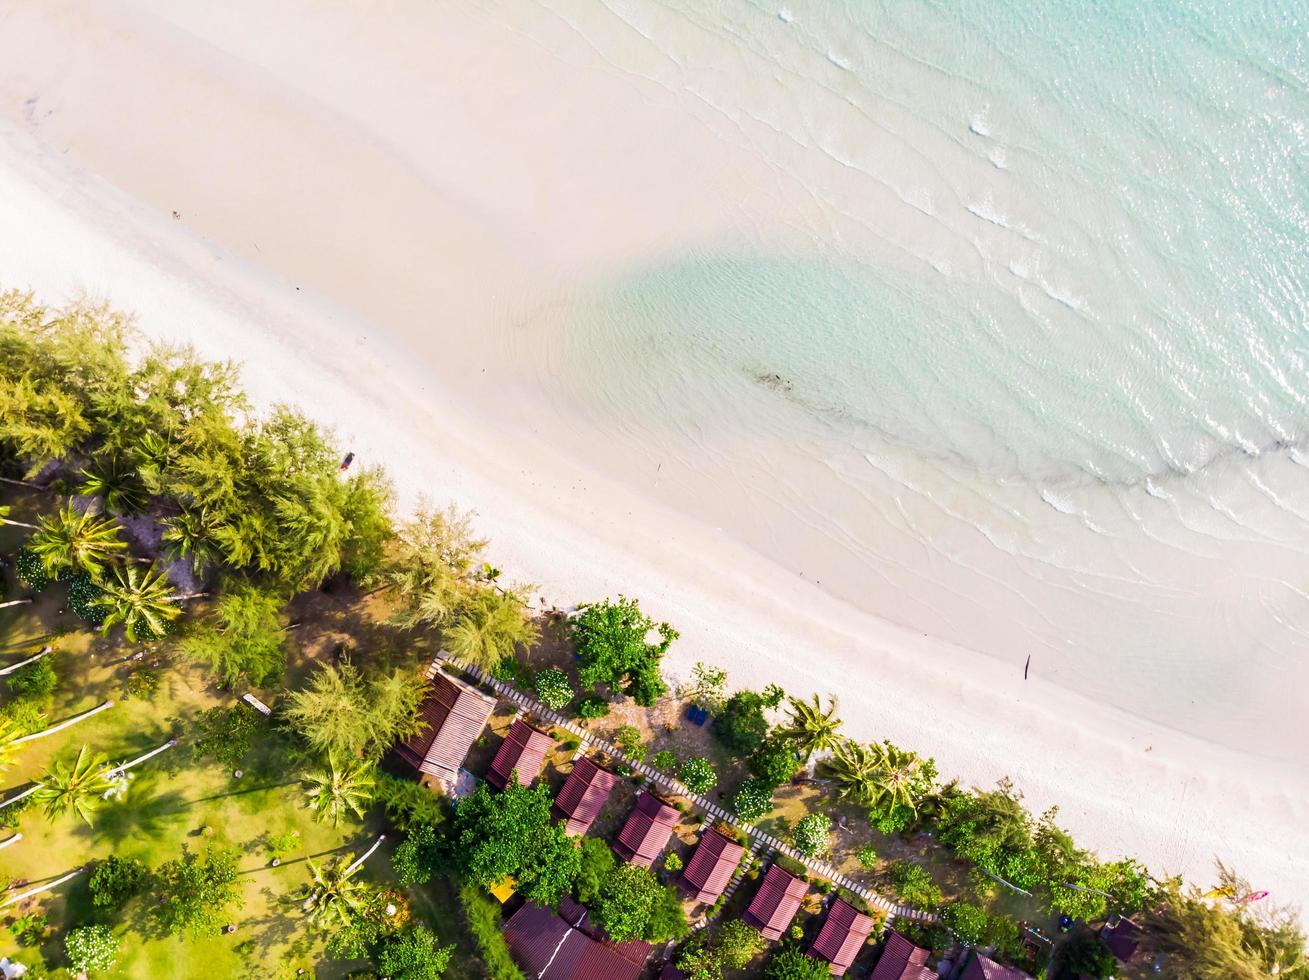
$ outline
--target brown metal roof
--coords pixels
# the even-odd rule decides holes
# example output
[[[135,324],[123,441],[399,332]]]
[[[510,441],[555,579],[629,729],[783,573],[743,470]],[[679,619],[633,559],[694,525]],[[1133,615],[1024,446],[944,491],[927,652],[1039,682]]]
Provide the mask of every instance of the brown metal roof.
[[[555,816],[566,820],[566,833],[573,835],[582,835],[586,833],[608,800],[613,787],[619,778],[599,766],[586,756],[576,758],[573,767],[556,797],[553,812]]]
[[[652,794],[642,791],[619,836],[618,842],[614,849],[618,856],[633,865],[648,868],[667,844],[679,820],[679,811]]]
[[[898,933],[890,932],[886,938],[882,952],[870,980],[938,980],[938,975],[926,966],[929,950],[919,948]]]
[[[420,708],[420,718],[426,725],[419,733],[396,746],[396,754],[413,767],[450,783],[454,782],[460,765],[481,733],[496,704],[496,699],[455,680],[438,670],[432,678],[428,693]]]
[[[717,901],[727,886],[745,851],[744,846],[711,828],[703,834],[679,881],[683,889],[697,901],[711,904]]]
[[[843,976],[852,964],[862,948],[875,923],[872,917],[857,910],[839,897],[829,909],[821,929],[809,953],[828,961],[832,975]]]
[[[653,947],[647,943],[636,941],[613,943],[605,941],[597,929],[588,923],[585,909],[565,897],[558,914],[529,902],[524,904],[504,925],[504,935],[513,957],[528,976],[540,980],[637,980]]]
[[[553,739],[547,734],[520,720],[515,720],[495,756],[486,778],[487,782],[498,789],[505,789],[511,774],[516,771],[519,785],[530,786],[540,773],[543,761],[553,745]]]
[[[743,917],[743,921],[760,931],[765,938],[771,940],[779,939],[792,922],[808,889],[808,883],[773,864],[769,869],[759,889]]]

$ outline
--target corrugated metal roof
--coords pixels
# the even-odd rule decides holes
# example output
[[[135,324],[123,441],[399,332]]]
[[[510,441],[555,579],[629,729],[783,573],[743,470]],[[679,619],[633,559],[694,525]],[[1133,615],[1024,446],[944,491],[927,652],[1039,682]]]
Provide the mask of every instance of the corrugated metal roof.
[[[938,975],[925,965],[929,956],[929,951],[916,946],[898,933],[891,932],[887,935],[882,953],[871,976],[871,980],[938,980]]]
[[[743,917],[744,921],[760,931],[766,939],[777,940],[792,922],[808,889],[808,883],[787,872],[774,863],[769,869],[759,889]]]
[[[488,783],[499,789],[504,789],[512,773],[517,772],[517,780],[520,785],[530,786],[539,775],[545,758],[553,744],[553,739],[547,734],[520,720],[515,720],[496,754],[486,778]]]
[[[1002,965],[979,953],[975,953],[963,975],[961,980],[1033,980],[1029,975],[1014,968]]]
[[[666,845],[678,822],[679,812],[673,807],[652,794],[642,791],[619,836],[618,842],[614,849],[618,855],[632,865],[648,868]]]
[[[528,976],[540,980],[636,980],[640,975],[653,947],[647,943],[636,941],[609,943],[598,937],[597,931],[587,923],[585,910],[569,899],[563,899],[559,914],[528,902],[505,923],[503,931],[513,957]]]
[[[832,975],[843,976],[852,964],[863,946],[874,925],[872,917],[860,912],[843,900],[837,899],[829,909],[821,929],[810,950],[811,954],[828,961]]]
[[[618,777],[599,766],[586,756],[578,758],[556,797],[554,808],[555,815],[566,820],[566,832],[573,835],[581,835],[586,833],[606,803]]]
[[[426,726],[421,732],[395,747],[397,755],[419,770],[451,783],[455,780],[459,766],[480,734],[495,707],[496,699],[465,685],[439,671],[432,677],[429,691],[420,708],[420,716]]]
[[[696,900],[711,904],[719,898],[727,886],[745,851],[743,846],[714,829],[708,829],[702,836],[680,879],[683,889]]]

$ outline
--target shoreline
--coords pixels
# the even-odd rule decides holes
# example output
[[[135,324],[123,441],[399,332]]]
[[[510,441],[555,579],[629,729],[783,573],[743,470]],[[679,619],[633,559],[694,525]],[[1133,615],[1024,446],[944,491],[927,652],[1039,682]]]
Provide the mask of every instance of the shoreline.
[[[241,361],[244,385],[258,404],[289,401],[333,429],[362,462],[382,462],[396,481],[402,511],[422,494],[472,510],[501,568],[540,583],[540,594],[561,607],[621,591],[639,597],[651,616],[669,621],[683,633],[666,662],[671,673],[684,676],[699,658],[726,669],[734,685],[779,680],[792,694],[836,693],[853,737],[884,738],[937,759],[943,775],[984,786],[1010,774],[1034,813],[1058,803],[1061,819],[1080,842],[1105,857],[1136,856],[1158,874],[1182,873],[1199,885],[1208,883],[1214,856],[1230,861],[1280,903],[1303,904],[1309,895],[1309,780],[1295,780],[1293,768],[1166,730],[1107,705],[1089,701],[1041,679],[1038,655],[1031,680],[1023,682],[1023,655],[1011,665],[874,620],[714,532],[558,459],[505,428],[469,415],[394,342],[314,294],[259,268],[49,153],[27,135],[0,124],[0,264],[7,287],[32,288],[44,302],[59,303],[83,294],[137,314],[139,329],[155,339],[193,343],[203,355]]]

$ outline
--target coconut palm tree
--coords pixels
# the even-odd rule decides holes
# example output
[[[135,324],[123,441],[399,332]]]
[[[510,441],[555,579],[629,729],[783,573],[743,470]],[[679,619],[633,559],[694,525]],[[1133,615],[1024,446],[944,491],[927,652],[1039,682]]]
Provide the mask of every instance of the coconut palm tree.
[[[18,741],[22,734],[22,730],[8,717],[0,718],[0,773],[4,772],[12,765],[18,749]]]
[[[869,746],[874,761],[876,774],[872,784],[872,793],[865,802],[871,805],[883,805],[888,809],[901,804],[916,813],[918,805],[918,774],[923,762],[915,753],[900,749],[889,742]]]
[[[220,551],[209,516],[204,510],[187,509],[165,522],[162,537],[170,557],[175,560],[189,560],[194,571],[199,573],[222,556]]]
[[[40,530],[39,526],[20,521],[14,520],[8,517],[12,510],[12,506],[0,506],[0,528],[6,525],[20,527],[32,530]]]
[[[44,804],[46,814],[53,819],[70,809],[90,826],[92,814],[102,799],[117,787],[118,777],[103,755],[92,755],[88,746],[84,744],[72,766],[56,759],[51,765],[34,794],[36,802]]]
[[[167,634],[170,623],[181,614],[177,604],[181,599],[170,586],[163,571],[152,567],[143,571],[137,564],[115,565],[113,578],[102,583],[103,594],[92,600],[94,604],[107,610],[101,629],[106,633],[115,625],[121,622],[130,641],[135,642],[159,638]]]
[[[81,470],[84,480],[80,489],[83,495],[101,497],[106,511],[118,514],[138,512],[145,504],[147,499],[145,491],[134,470],[128,467],[117,457],[97,461],[90,469],[85,468]]]
[[[443,641],[450,652],[458,659],[491,670],[504,658],[512,655],[518,645],[530,645],[539,638],[539,628],[525,613],[525,603],[517,591],[498,592],[485,590],[474,595],[462,606],[455,624],[443,632]]]
[[[334,827],[338,826],[342,818],[351,813],[362,818],[371,799],[374,780],[370,766],[356,759],[342,764],[330,756],[327,767],[302,773],[302,781],[306,784],[308,805],[314,812],[314,819],[319,822],[328,822]]]
[[[819,696],[815,693],[810,703],[793,697],[789,699],[789,724],[781,728],[778,734],[793,742],[805,761],[809,760],[815,752],[824,752],[832,750],[838,745],[841,739],[838,733],[843,721],[837,717],[838,704],[834,697],[830,699],[828,709],[823,712]]]
[[[98,581],[104,566],[128,547],[118,536],[120,526],[114,520],[78,510],[69,500],[55,515],[42,518],[39,528],[29,541],[28,548],[39,557],[51,575],[58,577],[68,573],[84,573]]]
[[[838,794],[842,797],[865,805],[874,795],[879,770],[876,757],[867,745],[848,739],[841,739],[834,748],[831,756],[821,762],[819,768],[820,774],[832,779],[838,784]]]
[[[311,858],[307,859],[310,875],[306,897],[302,905],[312,925],[324,931],[332,931],[348,926],[358,918],[366,907],[370,889],[366,883],[353,877],[362,862],[348,863],[349,856],[338,861],[321,866]]]

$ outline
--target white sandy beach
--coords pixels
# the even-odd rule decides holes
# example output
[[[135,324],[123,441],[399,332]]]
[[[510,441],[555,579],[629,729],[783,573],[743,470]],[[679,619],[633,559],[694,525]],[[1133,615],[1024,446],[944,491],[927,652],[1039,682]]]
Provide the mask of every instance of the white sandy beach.
[[[681,630],[669,667],[683,675],[697,659],[726,667],[737,684],[782,683],[791,693],[836,693],[851,735],[890,739],[936,757],[942,772],[982,786],[1010,774],[1036,813],[1053,804],[1081,844],[1207,885],[1217,855],[1282,901],[1309,905],[1309,766],[1306,762],[1308,659],[1242,675],[1243,651],[1228,649],[1202,665],[1164,664],[1115,699],[1114,678],[1090,665],[1043,677],[1042,656],[1058,663],[1058,639],[1035,640],[1006,615],[993,616],[974,650],[944,620],[938,633],[900,626],[784,565],[733,531],[751,517],[756,474],[740,467],[711,483],[706,468],[639,466],[619,443],[595,445],[581,420],[606,406],[540,391],[560,355],[536,327],[574,299],[580,270],[620,270],[647,257],[742,235],[797,242],[822,231],[825,211],[752,153],[748,130],[733,140],[705,122],[722,112],[652,82],[662,69],[617,74],[562,16],[534,15],[494,4],[419,12],[396,3],[361,9],[304,5],[0,2],[0,287],[29,288],[50,304],[85,296],[135,312],[145,334],[243,363],[245,384],[258,403],[291,402],[336,430],[342,444],[392,473],[406,507],[421,495],[474,509],[498,565],[559,607],[623,591]],[[957,592],[961,618],[972,604],[962,585],[979,564],[918,554],[942,595]],[[1020,600],[1062,626],[1060,585]],[[745,450],[762,471],[791,464],[762,435]],[[1231,709],[1232,723],[1210,740],[1194,717]],[[825,473],[795,467],[790,490],[820,489]],[[698,430],[707,458],[726,454],[723,431]],[[998,571],[992,581],[998,609],[1020,588]],[[1290,579],[1296,566],[1281,553],[1266,560]],[[1023,680],[1024,654],[1036,649],[1031,679]],[[1215,584],[1216,607],[1232,598]]]

